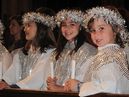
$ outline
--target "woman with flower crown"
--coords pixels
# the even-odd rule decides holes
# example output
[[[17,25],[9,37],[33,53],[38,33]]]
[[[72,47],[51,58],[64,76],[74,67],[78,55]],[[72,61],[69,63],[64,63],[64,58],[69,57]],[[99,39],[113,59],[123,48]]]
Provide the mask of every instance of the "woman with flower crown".
[[[84,79],[85,70],[82,69],[85,67],[83,63],[90,57],[96,53],[96,48],[90,44],[90,37],[88,33],[87,33],[82,25],[83,25],[84,14],[82,11],[78,10],[71,10],[65,9],[60,11],[59,11],[56,16],[55,19],[59,28],[59,37],[57,47],[55,51],[51,57],[51,59],[50,63],[53,63],[54,70],[54,75],[53,79],[52,76],[47,78],[47,89],[50,91],[65,91],[64,86],[65,81],[69,79],[73,79],[74,78],[78,80],[83,81]],[[76,66],[71,66],[74,64]],[[71,63],[74,62],[73,64]]]
[[[2,45],[2,36],[4,28],[4,27],[1,21],[0,22],[0,82],[2,79],[4,74],[7,70],[11,64],[12,62],[12,58],[10,54],[6,48]]]
[[[85,64],[89,65],[85,77],[85,83],[81,83],[80,81],[76,80],[69,81],[66,87],[68,89],[72,91],[74,91],[76,87],[80,88],[80,92],[79,95],[82,96],[86,96],[91,95],[102,92],[113,93],[129,93],[129,71],[127,67],[128,67],[126,56],[126,55],[123,48],[126,43],[129,36],[127,31],[125,27],[125,21],[121,16],[118,11],[103,7],[98,7],[94,8],[87,10],[87,16],[85,22],[86,27],[91,35],[92,41],[97,45],[98,49],[98,53],[93,57],[88,60],[87,60]]]
[[[27,12],[23,17],[24,30],[25,32],[26,38],[29,42],[29,49],[27,52],[26,49],[18,49],[15,54],[13,58],[13,62],[11,66],[8,70],[4,75],[3,80],[7,83],[1,84],[0,83],[0,87],[1,89],[7,87],[17,88],[30,89],[39,89],[45,87],[43,82],[47,83],[46,82],[45,77],[47,73],[48,71],[49,73],[49,69],[46,68],[48,67],[46,64],[52,51],[55,46],[55,40],[52,31],[55,25],[54,18],[43,14],[32,12]]]

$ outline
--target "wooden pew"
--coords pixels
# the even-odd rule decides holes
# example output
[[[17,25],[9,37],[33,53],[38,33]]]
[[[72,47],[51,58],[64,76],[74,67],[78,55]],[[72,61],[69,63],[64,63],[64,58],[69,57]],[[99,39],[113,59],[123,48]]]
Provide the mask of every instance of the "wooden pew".
[[[3,89],[5,90],[1,90],[0,93],[0,97],[79,97],[78,94],[79,93],[67,92],[68,93],[62,92],[56,92],[42,91],[30,90],[16,89]]]
[[[100,93],[96,94],[88,96],[86,97],[129,97],[129,94],[118,94],[106,93]]]
[[[0,90],[0,97],[79,97],[78,94],[79,93],[73,92],[57,92],[43,91],[30,90],[16,89],[3,89],[5,90]],[[129,94],[119,94],[105,93],[99,93],[94,95],[88,96],[86,97],[129,97]]]

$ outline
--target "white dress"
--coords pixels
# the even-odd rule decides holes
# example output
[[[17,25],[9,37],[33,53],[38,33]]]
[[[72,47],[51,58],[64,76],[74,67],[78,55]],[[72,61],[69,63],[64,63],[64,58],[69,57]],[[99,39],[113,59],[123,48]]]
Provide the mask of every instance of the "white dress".
[[[129,93],[129,72],[127,68],[127,62],[126,58],[125,53],[118,45],[114,44],[109,44],[103,47],[98,48],[98,52],[97,55],[87,61],[85,64],[90,64],[89,67],[88,72],[87,70],[85,82],[86,83],[82,84],[80,91],[79,96],[86,96],[102,92],[111,93]]]
[[[3,78],[3,75],[7,70],[10,66],[12,62],[12,56],[11,55],[4,46],[0,43],[0,80],[4,79]]]
[[[76,79],[82,82],[84,81],[85,74],[85,70],[83,69],[87,66],[83,64],[85,63],[84,62],[90,57],[91,57],[96,54],[96,48],[91,45],[87,43],[84,43],[78,50],[74,55],[70,55],[70,53],[75,47],[74,43],[67,43],[62,53],[61,54],[61,55],[58,60],[54,62],[55,69],[54,72],[55,70],[55,75],[57,78],[58,79],[57,82],[58,85],[64,85],[65,82],[70,78],[71,78],[72,71],[72,67],[71,63],[72,59],[74,59],[76,64],[75,65],[75,79]]]
[[[46,80],[50,72],[50,68],[48,64],[47,63],[49,60],[49,56],[50,58],[51,52],[55,49],[50,49],[45,52],[47,53],[37,53],[36,56],[31,55],[30,57],[28,54],[28,57],[24,55],[22,55],[22,51],[19,49],[18,53],[15,54],[13,58],[13,62],[11,66],[8,70],[4,75],[3,79],[10,85],[15,84],[19,86],[20,88],[25,89],[36,89],[40,90],[42,88],[43,90],[46,86]]]

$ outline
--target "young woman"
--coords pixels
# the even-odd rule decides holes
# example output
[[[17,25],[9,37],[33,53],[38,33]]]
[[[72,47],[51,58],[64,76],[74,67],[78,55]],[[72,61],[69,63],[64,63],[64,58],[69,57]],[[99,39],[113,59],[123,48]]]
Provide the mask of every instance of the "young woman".
[[[48,60],[51,53],[52,52],[55,45],[55,40],[53,35],[52,30],[54,26],[55,25],[54,20],[52,17],[46,16],[42,14],[33,12],[28,12],[30,13],[26,13],[23,17],[24,31],[25,31],[26,39],[30,42],[26,42],[30,45],[28,45],[29,49],[18,49],[15,54],[13,58],[13,62],[12,65],[4,75],[3,80],[9,85],[12,85],[9,87],[17,87],[25,89],[40,89],[41,87],[45,87],[44,85],[44,81],[46,84],[45,75],[45,74],[50,71],[47,68],[46,63]],[[8,85],[2,85],[1,84],[0,88],[3,88]]]
[[[79,83],[81,82],[76,80],[69,81],[67,86],[66,87],[72,90],[73,90],[81,85],[80,94],[78,95],[82,96],[86,96],[102,92],[113,93],[129,93],[129,72],[127,68],[127,62],[126,55],[123,49],[125,42],[128,36],[128,34],[124,24],[125,24],[125,21],[117,11],[109,9],[102,7],[95,7],[97,8],[93,8],[87,11],[87,15],[86,20],[85,22],[90,34],[93,41],[98,47],[98,53],[93,57],[88,60],[85,64],[89,65],[89,67],[86,73],[85,78],[85,83],[83,84]]]
[[[85,69],[84,71],[83,68],[86,67],[83,63],[84,63],[86,59],[90,57],[96,53],[96,51],[95,47],[88,43],[90,39],[90,37],[88,33],[87,33],[82,25],[83,23],[84,16],[83,12],[76,10],[70,10],[64,9],[57,13],[56,17],[56,21],[58,25],[59,29],[59,34],[58,44],[56,49],[51,59],[50,63],[53,62],[54,66],[54,78],[50,77],[49,76],[47,80],[48,90],[53,91],[65,91],[64,86],[65,81],[71,78],[74,78],[70,76],[76,76],[75,77],[75,79],[82,81],[84,80]],[[72,64],[71,64],[74,59],[75,70],[73,67]],[[72,74],[74,72],[76,73],[73,75]]]

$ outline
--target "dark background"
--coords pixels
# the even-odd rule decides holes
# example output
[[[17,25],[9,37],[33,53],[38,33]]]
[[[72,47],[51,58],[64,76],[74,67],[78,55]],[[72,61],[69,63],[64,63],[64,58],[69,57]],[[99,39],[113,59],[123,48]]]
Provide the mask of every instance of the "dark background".
[[[65,8],[72,8],[76,7],[84,10],[88,8],[90,8],[94,6],[105,5],[114,5],[118,7],[123,7],[127,9],[128,11],[129,9],[129,1],[127,0],[0,0],[1,5],[0,10],[1,11],[0,14],[0,18],[2,18],[6,16],[6,15],[8,16],[16,14],[19,14],[23,12],[32,11],[40,7],[47,7],[51,8],[57,12],[59,10]]]
[[[58,12],[60,10],[65,8],[80,8],[81,10],[85,10],[92,7],[95,7],[95,6],[101,6],[101,5],[112,5],[118,7],[118,8],[124,8],[129,11],[129,7],[128,6],[129,6],[129,0],[0,0],[0,4],[2,5],[0,6],[0,18],[2,21],[5,27],[4,36],[5,38],[4,38],[4,41],[7,41],[7,44],[10,44],[10,41],[9,39],[8,36],[10,36],[10,34],[9,34],[9,28],[8,27],[9,27],[9,17],[17,14],[24,14],[25,12],[28,12],[28,11],[35,11],[36,9],[40,7],[47,7],[53,9],[55,12]],[[125,17],[125,19],[127,22],[126,23],[127,23],[126,25],[127,25],[128,28],[129,29],[129,13],[127,11],[124,13],[123,9],[121,13],[123,13],[124,18]],[[126,15],[125,13],[127,13]],[[125,15],[125,16],[124,16]],[[6,38],[7,37],[7,38]],[[5,42],[6,43],[6,42]]]

